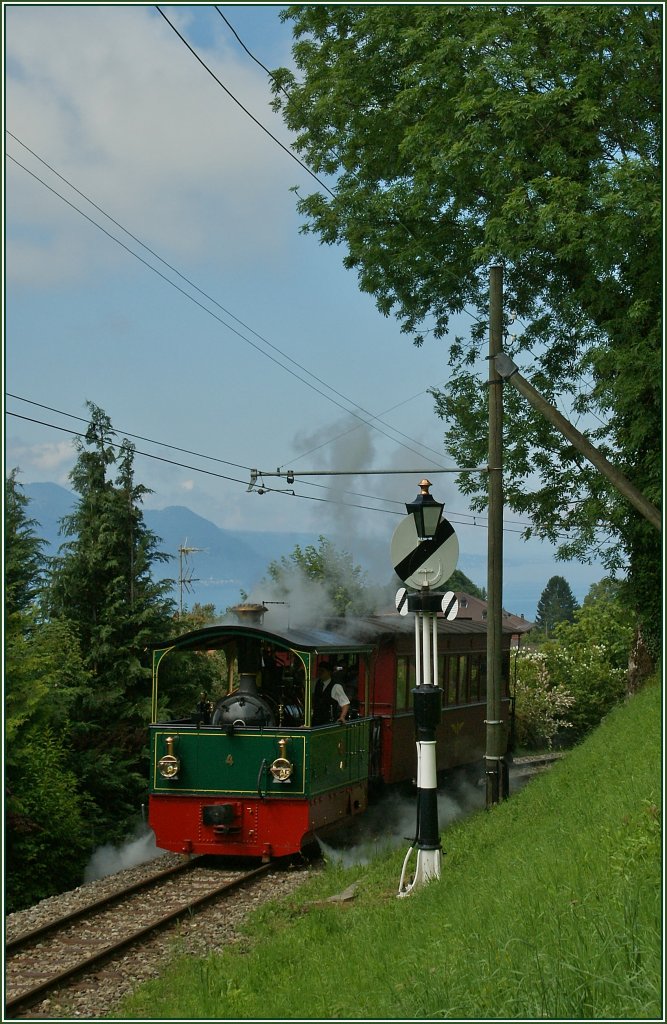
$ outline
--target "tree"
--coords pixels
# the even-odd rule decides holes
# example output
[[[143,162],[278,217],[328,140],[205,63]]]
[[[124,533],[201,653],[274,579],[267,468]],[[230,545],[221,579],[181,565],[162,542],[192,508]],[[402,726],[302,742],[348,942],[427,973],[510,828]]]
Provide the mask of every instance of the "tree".
[[[479,386],[487,323],[488,267],[495,262],[504,266],[506,308],[521,331],[504,344],[548,401],[566,400],[573,416],[596,417],[590,438],[654,504],[661,499],[661,81],[662,34],[661,5],[590,5],[585,14],[572,5],[307,5],[290,6],[281,16],[293,23],[295,64],[301,78],[285,68],[274,72],[274,104],[296,135],[296,146],[315,173],[337,175],[332,189],[298,198],[306,229],[347,250],[343,264],[358,273],[361,289],[374,295],[382,314],[394,313],[419,345],[427,333],[446,338],[452,315],[472,306],[478,311],[468,337],[449,339],[450,381],[446,390],[433,389],[438,414],[449,421],[444,447],[460,465],[477,465],[486,455],[487,389]],[[660,631],[660,541],[656,532],[512,389],[505,389],[506,500],[513,510],[531,519],[530,533],[558,543],[561,557],[588,559],[599,550],[610,570],[628,569],[627,599],[641,612],[656,650]],[[458,481],[476,510],[485,508],[484,484],[472,473]]]
[[[219,620],[219,616],[213,603],[208,603],[194,602],[192,609],[187,609],[179,616],[177,625],[180,633],[205,627],[213,624]]]
[[[556,626],[553,638],[540,648],[545,653],[553,685],[565,686],[576,700],[567,717],[572,725],[572,738],[579,738],[595,727],[609,710],[626,695],[628,656],[632,643],[636,616],[630,612],[619,599],[620,587],[616,581],[607,579],[591,588],[581,608],[576,609],[573,622],[563,621]]]
[[[17,910],[79,883],[91,845],[85,815],[86,802],[75,775],[69,740],[71,706],[87,680],[76,637],[68,623],[47,621],[42,614],[38,601],[46,570],[42,540],[35,534],[35,521],[28,516],[28,501],[17,483],[17,470],[13,470],[5,482],[5,753],[6,871],[6,893],[8,910]],[[51,865],[57,860],[61,868],[55,875]]]
[[[564,620],[557,624],[538,648],[519,651],[515,657],[517,734],[521,743],[533,744],[545,741],[549,744],[561,727],[568,730],[561,738],[575,741],[597,726],[612,707],[625,697],[628,657],[637,620],[620,599],[621,585],[612,579],[605,579],[590,588],[582,606],[574,611],[572,621]]]
[[[72,707],[72,738],[80,783],[95,800],[98,838],[108,841],[123,839],[132,817],[136,816],[145,784],[145,765],[142,755],[150,706],[150,672],[144,652],[148,641],[173,631],[173,602],[167,599],[168,581],[154,582],[150,573],[154,564],[169,557],[158,551],[158,538],[144,525],[141,504],[148,489],[135,483],[133,468],[134,447],[126,440],[117,446],[109,416],[90,402],[91,419],[84,439],[77,442],[78,458],[69,478],[79,497],[73,513],[62,520],[61,529],[67,538],[54,562],[49,598],[51,616],[70,623],[79,637],[83,662],[89,681]]]
[[[30,501],[23,492],[17,479],[19,470],[15,467],[5,481],[5,543],[4,547],[5,617],[5,623],[15,613],[25,610],[34,600],[42,584],[45,567],[45,561],[43,551],[44,541],[35,534],[36,521],[28,517],[27,510]]]
[[[451,575],[446,582],[446,589],[452,591],[461,591],[478,598],[484,600],[486,599],[486,592],[485,588],[480,588],[467,577],[458,567]]]
[[[538,602],[535,622],[547,636],[551,633],[557,623],[565,621],[573,622],[574,614],[579,606],[568,583],[564,577],[557,575],[551,577],[543,591]]]
[[[566,686],[558,683],[554,684],[550,678],[545,655],[542,651],[514,649],[511,654],[514,685],[515,711],[514,725],[516,742],[519,747],[533,750],[545,747],[552,748],[554,739],[562,729],[572,729],[572,724],[566,716],[575,703],[575,699]]]
[[[76,762],[71,743],[71,711],[77,696],[86,685],[87,677],[82,664],[76,637],[68,623],[37,621],[33,612],[24,612],[24,629],[14,628],[6,640],[5,655],[6,677],[5,730],[6,735],[5,782],[7,838],[6,849],[6,882],[8,909],[17,910],[79,884],[92,847],[90,823],[91,804],[77,775]],[[56,873],[53,869],[53,863],[60,865]]]
[[[374,598],[372,593],[367,591],[366,576],[360,566],[355,565],[349,552],[339,551],[325,536],[319,536],[319,547],[308,545],[304,548],[297,544],[289,557],[283,556],[279,561],[273,560],[266,571],[276,598],[289,602],[291,618],[303,624],[307,621],[323,621],[328,617],[368,613],[373,610]]]

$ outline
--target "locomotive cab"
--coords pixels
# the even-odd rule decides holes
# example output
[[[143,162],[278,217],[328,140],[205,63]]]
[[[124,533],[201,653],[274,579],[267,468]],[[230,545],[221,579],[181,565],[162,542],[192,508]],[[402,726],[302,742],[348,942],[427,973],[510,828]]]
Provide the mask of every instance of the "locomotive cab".
[[[224,625],[204,628],[158,645],[153,648],[153,720],[150,727],[151,765],[149,820],[159,847],[177,852],[273,857],[296,853],[324,830],[367,808],[369,766],[368,663],[373,646],[320,631],[269,632],[255,625]],[[160,670],[165,658],[194,653],[206,657],[222,651],[227,678],[221,696],[215,694],[211,704],[202,698],[199,709],[210,709],[188,721],[159,720]],[[311,727],[314,684],[319,660],[326,659],[337,664],[337,676],[355,676],[356,717],[342,725],[334,721]]]

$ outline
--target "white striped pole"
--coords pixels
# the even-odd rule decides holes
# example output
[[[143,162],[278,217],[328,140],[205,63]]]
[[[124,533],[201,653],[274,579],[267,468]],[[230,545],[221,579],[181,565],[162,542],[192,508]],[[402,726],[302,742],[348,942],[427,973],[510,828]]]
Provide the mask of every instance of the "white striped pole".
[[[415,688],[413,692],[416,732],[418,808],[416,837],[405,858],[399,884],[399,897],[405,897],[416,888],[434,879],[440,879],[441,852],[437,807],[436,727],[440,720],[442,692],[437,686],[437,615],[431,612],[416,612],[416,661],[420,662],[419,648],[421,639],[423,676],[418,672]],[[414,877],[408,885],[404,882],[409,858],[416,846],[417,856]],[[421,638],[418,623],[420,614],[422,618]]]

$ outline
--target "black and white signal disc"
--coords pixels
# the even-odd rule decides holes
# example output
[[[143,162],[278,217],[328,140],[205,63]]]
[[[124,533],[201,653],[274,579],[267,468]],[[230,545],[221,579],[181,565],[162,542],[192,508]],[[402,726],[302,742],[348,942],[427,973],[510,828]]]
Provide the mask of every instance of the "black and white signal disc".
[[[393,535],[391,545],[391,557],[396,573],[409,588],[420,589],[426,584],[431,589],[436,589],[450,577],[457,565],[459,552],[458,539],[451,524],[443,517],[434,536],[431,540],[420,540],[417,534],[414,517],[411,513],[400,521]]]

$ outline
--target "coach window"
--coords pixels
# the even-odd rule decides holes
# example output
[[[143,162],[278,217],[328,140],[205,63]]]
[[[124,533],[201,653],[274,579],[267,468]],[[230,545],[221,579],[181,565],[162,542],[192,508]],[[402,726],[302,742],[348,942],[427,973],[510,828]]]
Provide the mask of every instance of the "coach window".
[[[468,659],[467,655],[459,655],[459,703],[463,704],[469,702],[468,689]]]
[[[480,674],[479,655],[472,655],[470,659],[470,701],[473,702],[479,701],[480,697]]]
[[[470,703],[469,688],[469,674],[468,672],[469,660],[467,655],[459,655],[459,703]]]
[[[396,684],[396,699],[395,708],[397,711],[410,709],[412,699],[411,690],[414,684],[414,660],[407,656],[398,656],[397,661]]]
[[[447,662],[447,666],[448,670],[447,675],[447,704],[454,705],[458,703],[458,655],[449,655]]]
[[[479,677],[480,675],[479,694],[480,700],[485,700],[487,696],[487,678],[486,655],[479,655]]]

